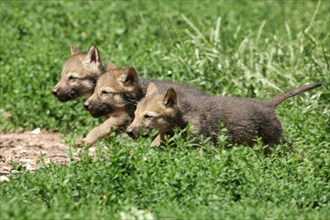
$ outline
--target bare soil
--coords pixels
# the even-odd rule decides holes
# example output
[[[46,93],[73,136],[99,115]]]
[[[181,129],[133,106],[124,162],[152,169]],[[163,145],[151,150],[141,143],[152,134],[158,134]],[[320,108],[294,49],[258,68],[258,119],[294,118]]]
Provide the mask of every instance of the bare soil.
[[[59,133],[51,132],[45,132],[37,130],[31,132],[32,131],[18,132],[12,133],[0,132],[0,175],[5,175],[9,173],[20,172],[16,170],[15,171],[11,165],[10,167],[10,161],[15,162],[26,168],[27,170],[34,171],[38,168],[37,164],[41,153],[44,154],[44,162],[47,163],[54,162],[52,163],[67,164],[71,161],[70,160],[67,155],[69,147],[64,144],[62,139]]]

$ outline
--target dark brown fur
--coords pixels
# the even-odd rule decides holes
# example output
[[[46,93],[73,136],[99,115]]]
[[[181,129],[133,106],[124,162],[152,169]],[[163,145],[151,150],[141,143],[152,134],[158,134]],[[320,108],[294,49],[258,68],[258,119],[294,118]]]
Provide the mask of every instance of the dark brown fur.
[[[165,96],[155,88],[151,88],[152,91],[138,104],[135,114],[135,118],[132,124],[127,130],[130,135],[136,135],[141,127],[148,129],[155,129],[159,130],[161,136],[166,133],[173,133],[174,126],[185,127],[189,122],[198,133],[206,137],[210,137],[212,142],[216,144],[218,135],[220,128],[218,124],[222,122],[227,131],[226,135],[231,143],[240,144],[251,146],[259,136],[265,145],[273,146],[284,141],[281,123],[276,116],[275,111],[275,107],[287,98],[291,97],[320,86],[322,83],[313,83],[290,90],[269,100],[262,100],[222,97],[198,97],[192,96],[181,99],[177,102],[176,93],[174,89],[169,89]]]

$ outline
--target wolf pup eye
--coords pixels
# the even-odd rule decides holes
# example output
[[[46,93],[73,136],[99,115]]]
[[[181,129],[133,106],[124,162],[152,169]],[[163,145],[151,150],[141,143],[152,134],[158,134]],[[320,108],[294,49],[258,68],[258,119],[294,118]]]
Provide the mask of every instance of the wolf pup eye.
[[[150,120],[154,118],[153,116],[147,114],[143,116],[144,118],[144,120]]]
[[[69,76],[68,79],[69,81],[73,81],[77,79],[77,78],[73,76]]]
[[[107,90],[102,90],[101,93],[101,95],[106,95],[110,92],[105,91]]]

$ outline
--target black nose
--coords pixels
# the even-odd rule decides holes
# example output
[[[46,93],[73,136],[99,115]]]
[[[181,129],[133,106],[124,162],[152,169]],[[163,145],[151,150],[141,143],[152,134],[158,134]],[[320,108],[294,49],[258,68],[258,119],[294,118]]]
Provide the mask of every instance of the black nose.
[[[127,134],[131,137],[135,136],[134,135],[134,129],[132,127],[128,127],[126,131]]]
[[[56,96],[58,94],[58,90],[55,88],[53,89],[51,90],[53,91],[51,91],[54,96]]]
[[[86,110],[88,110],[89,106],[90,105],[88,101],[86,101],[86,103],[85,101],[83,105]]]

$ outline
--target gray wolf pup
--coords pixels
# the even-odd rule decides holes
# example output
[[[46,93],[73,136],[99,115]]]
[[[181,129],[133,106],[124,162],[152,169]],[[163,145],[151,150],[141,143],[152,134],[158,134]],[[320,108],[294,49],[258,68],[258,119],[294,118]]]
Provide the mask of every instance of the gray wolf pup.
[[[216,145],[219,131],[219,122],[222,122],[224,127],[227,129],[226,135],[230,143],[238,144],[242,144],[250,146],[255,142],[257,137],[260,137],[264,144],[268,146],[265,152],[266,154],[270,153],[270,148],[284,141],[283,133],[281,124],[275,113],[275,107],[287,99],[294,96],[321,86],[321,83],[311,83],[288,91],[269,100],[263,100],[223,97],[210,96],[206,97],[200,97],[192,96],[183,98],[172,88],[168,89],[166,93],[162,93],[154,84],[150,84],[146,93],[146,97],[141,100],[137,105],[135,113],[135,119],[126,131],[131,136],[136,137],[139,133],[140,128],[144,128],[148,130],[154,129],[159,131],[159,135],[160,141],[154,140],[153,145],[159,146],[166,134],[173,135],[175,126],[185,128],[189,122],[198,134],[209,138]]]

